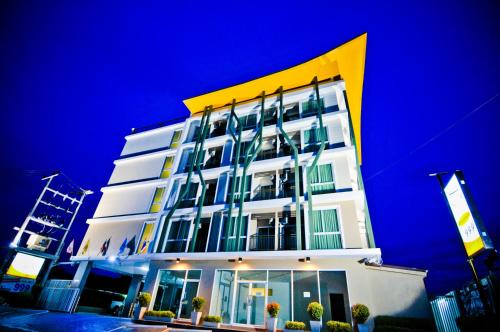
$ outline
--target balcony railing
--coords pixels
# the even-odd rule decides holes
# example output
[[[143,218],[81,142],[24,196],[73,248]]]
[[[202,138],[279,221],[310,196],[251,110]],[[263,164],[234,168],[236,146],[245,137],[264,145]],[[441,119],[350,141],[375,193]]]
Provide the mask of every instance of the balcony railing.
[[[266,251],[275,250],[275,235],[266,235],[252,234],[249,239],[249,251]],[[296,238],[295,234],[292,234],[281,232],[278,239],[278,250],[296,250]]]
[[[256,192],[256,194],[252,200],[255,201],[261,200],[265,200],[274,199],[275,197],[275,186],[273,185],[269,186],[261,186]]]
[[[184,252],[186,248],[187,240],[185,239],[180,239],[178,240],[168,240],[166,244],[165,251],[166,252]]]

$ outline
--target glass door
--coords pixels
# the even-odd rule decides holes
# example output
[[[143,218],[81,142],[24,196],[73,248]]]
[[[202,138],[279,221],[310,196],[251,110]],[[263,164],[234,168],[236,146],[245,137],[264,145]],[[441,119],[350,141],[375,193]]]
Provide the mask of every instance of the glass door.
[[[234,323],[238,324],[253,325],[264,325],[265,302],[266,298],[266,282],[239,281],[237,287]]]

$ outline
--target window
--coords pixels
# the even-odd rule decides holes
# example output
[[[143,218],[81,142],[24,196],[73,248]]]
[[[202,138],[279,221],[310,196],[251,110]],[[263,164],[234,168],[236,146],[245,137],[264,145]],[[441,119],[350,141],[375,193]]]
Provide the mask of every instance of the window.
[[[248,216],[242,216],[240,223],[239,240],[239,247],[237,247],[237,238],[236,234],[237,230],[237,225],[238,217],[231,217],[232,231],[231,229],[228,238],[227,236],[228,247],[228,251],[246,251],[246,240],[248,220]],[[225,228],[225,224],[222,229],[223,229],[221,237],[221,242],[220,251],[224,251],[226,239]],[[224,223],[229,219],[225,215],[224,219]]]
[[[342,242],[340,229],[336,209],[328,210],[313,211],[312,229],[313,235],[311,246],[311,249],[338,249],[342,248]]]
[[[322,140],[325,141],[325,148],[328,148],[328,138],[327,129],[325,125],[322,132],[320,128],[314,128],[304,131],[304,152],[313,152],[318,151]]]
[[[244,193],[244,200],[247,201],[250,199],[251,189],[251,185],[252,179],[251,175],[247,175],[246,178],[245,188]],[[241,186],[240,181],[240,177],[239,175],[236,179],[236,186],[234,194],[234,202],[236,203],[240,201],[240,194]],[[227,200],[229,201],[231,194],[232,182],[233,178],[232,175],[229,179],[228,193]]]
[[[151,243],[153,235],[154,223],[145,223],[144,226],[140,240],[139,245],[137,249],[137,254],[145,254],[149,252],[149,247]]]
[[[277,122],[277,108],[273,106],[273,107],[270,108],[264,111],[264,126],[275,125]]]
[[[175,220],[171,221],[169,233],[166,244],[165,252],[185,252],[188,240],[189,232],[191,224],[191,220],[179,219],[181,220]]]
[[[186,193],[179,206],[179,208],[190,208],[195,206],[199,184],[195,182],[191,182],[188,192]],[[180,190],[178,199],[181,199],[181,194],[186,190],[187,184],[182,184]]]
[[[249,115],[243,116],[239,118],[242,125],[243,130],[255,129],[257,122],[257,114],[247,114]]]
[[[171,140],[170,147],[171,149],[176,148],[179,146],[181,136],[182,132],[181,130],[178,130],[174,132]]]
[[[189,318],[192,310],[191,302],[193,298],[197,296],[201,274],[201,270],[161,270],[159,274],[159,284],[156,292],[156,296],[153,308],[155,310],[169,310],[174,312],[176,318]]]
[[[311,96],[308,101],[302,103],[302,116],[305,117],[316,115],[318,112],[317,102],[316,99]],[[323,114],[324,112],[324,99],[320,97],[320,107],[322,111]]]
[[[155,213],[160,211],[162,206],[161,207],[163,197],[165,192],[165,188],[163,187],[158,187],[160,188],[156,188],[152,203],[150,209],[149,213]]]
[[[284,108],[283,121],[285,122],[299,119],[300,118],[299,109],[299,105],[298,103],[294,103],[294,104],[285,105]]]
[[[311,186],[312,194],[318,194],[335,193],[335,187],[333,175],[333,171],[332,164],[325,164],[323,165],[318,165],[312,170],[311,175]]]
[[[169,178],[172,173],[174,158],[173,156],[167,156],[163,165],[162,171],[160,175],[160,178]]]

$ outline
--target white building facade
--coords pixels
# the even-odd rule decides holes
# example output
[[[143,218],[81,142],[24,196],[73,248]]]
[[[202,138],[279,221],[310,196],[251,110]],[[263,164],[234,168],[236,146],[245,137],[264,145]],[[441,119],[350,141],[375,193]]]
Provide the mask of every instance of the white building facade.
[[[335,320],[352,322],[350,307],[356,303],[367,304],[373,316],[386,315],[429,317],[430,313],[423,281],[426,271],[366,263],[381,261],[381,250],[375,246],[360,170],[360,152],[353,114],[348,91],[349,82],[340,71],[325,78],[312,71],[303,84],[277,84],[271,92],[265,91],[269,82],[262,82],[262,92],[253,98],[225,100],[225,104],[207,103],[185,120],[146,130],[135,130],[125,138],[126,142],[94,215],[74,261],[81,262],[74,283],[81,288],[91,266],[134,275],[128,302],[135,297],[141,279],[144,283],[143,290],[152,293],[151,310],[172,310],[179,319],[189,319],[191,311],[191,298],[202,295],[207,302],[203,310],[205,314],[221,316],[225,325],[264,326],[267,318],[265,305],[277,301],[281,306],[278,327],[282,328],[287,320],[309,321],[306,309],[309,302],[318,301],[325,307],[322,321]],[[239,90],[233,87],[214,93],[238,93],[246,88],[243,84]],[[206,94],[200,99],[220,98]],[[260,88],[258,80],[250,82]]]

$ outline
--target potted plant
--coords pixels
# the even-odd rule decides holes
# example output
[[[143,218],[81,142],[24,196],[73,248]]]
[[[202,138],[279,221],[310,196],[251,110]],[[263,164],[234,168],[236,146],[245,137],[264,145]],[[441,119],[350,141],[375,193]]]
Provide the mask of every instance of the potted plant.
[[[270,302],[272,303],[267,304],[266,309],[269,316],[267,323],[267,327],[268,331],[276,331],[277,327],[278,320],[277,317],[279,313],[280,309],[280,305],[279,304],[275,302]]]
[[[285,327],[284,332],[295,332],[299,331],[300,332],[304,332],[305,328],[305,323],[297,321],[287,321],[285,325]]]
[[[316,302],[310,302],[307,308],[307,311],[311,319],[310,323],[311,329],[312,332],[320,332],[321,330],[321,318],[323,314],[323,307],[320,303]]]
[[[150,303],[151,299],[151,294],[147,292],[141,292],[138,297],[137,299],[138,305],[135,310],[134,315],[136,319],[143,319],[145,313]]]
[[[167,322],[172,322],[175,315],[172,311],[166,310],[168,311],[146,311],[144,315],[144,319],[149,320],[153,320]]]
[[[352,332],[352,328],[350,324],[348,323],[330,320],[326,324],[329,331],[334,332]]]
[[[368,332],[369,330],[368,324],[364,324],[370,315],[369,310],[367,306],[363,304],[355,304],[352,308],[352,314],[354,321],[358,328],[358,332]]]
[[[198,325],[200,322],[202,313],[201,310],[206,300],[202,297],[194,297],[192,300],[192,306],[193,310],[191,314],[191,321],[193,325]]]
[[[203,318],[203,326],[209,327],[212,328],[219,328],[222,321],[222,318],[219,316],[207,316]]]

